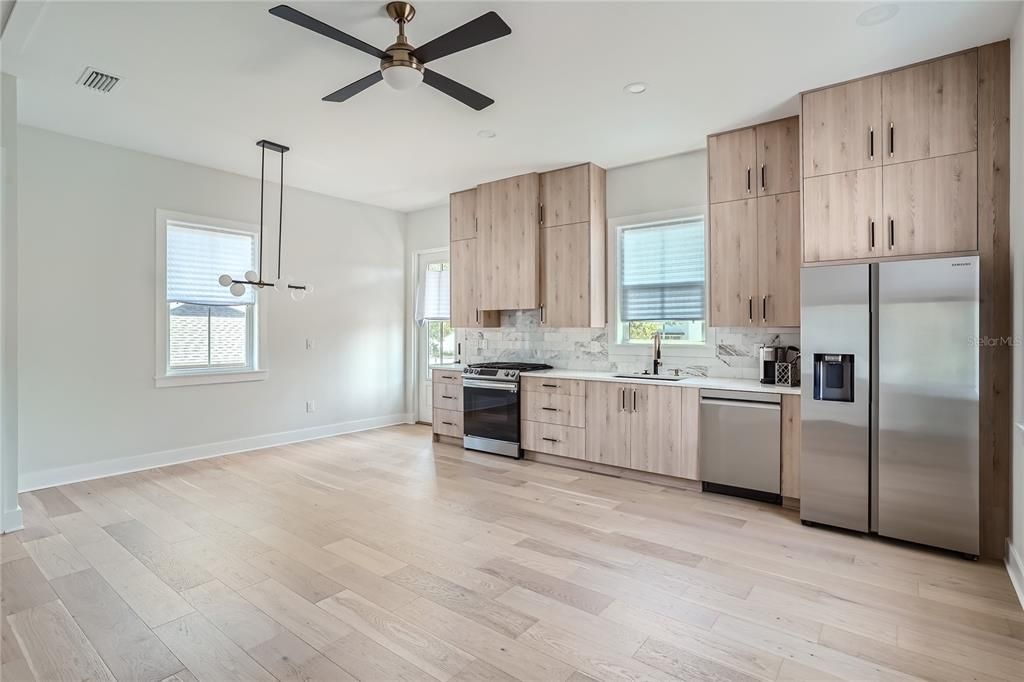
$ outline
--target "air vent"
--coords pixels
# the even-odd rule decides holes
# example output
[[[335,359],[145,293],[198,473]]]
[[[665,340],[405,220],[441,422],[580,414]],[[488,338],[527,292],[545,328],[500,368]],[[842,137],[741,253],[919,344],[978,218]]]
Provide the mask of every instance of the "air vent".
[[[108,93],[119,83],[120,78],[114,75],[102,72],[91,67],[87,67],[78,80],[77,83],[87,88],[104,93]]]

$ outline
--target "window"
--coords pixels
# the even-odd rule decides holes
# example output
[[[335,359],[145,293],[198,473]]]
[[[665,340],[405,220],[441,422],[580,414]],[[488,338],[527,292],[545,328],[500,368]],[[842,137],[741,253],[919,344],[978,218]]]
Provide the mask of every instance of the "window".
[[[649,344],[654,334],[661,331],[664,343],[700,345],[705,343],[705,301],[704,218],[700,216],[647,223],[622,225],[616,233],[618,260],[618,343],[623,344]]]
[[[428,367],[439,365],[454,363],[456,359],[455,346],[455,334],[450,322],[450,275],[448,262],[431,262],[426,265],[419,295],[417,321],[426,326],[427,360]]]
[[[233,296],[217,279],[225,273],[242,280],[245,272],[256,269],[258,241],[255,231],[249,227],[223,221],[193,217],[175,217],[159,211],[158,271],[162,286],[158,286],[158,345],[157,384],[161,386],[263,378],[259,360],[259,309],[256,290],[249,286],[241,297]]]

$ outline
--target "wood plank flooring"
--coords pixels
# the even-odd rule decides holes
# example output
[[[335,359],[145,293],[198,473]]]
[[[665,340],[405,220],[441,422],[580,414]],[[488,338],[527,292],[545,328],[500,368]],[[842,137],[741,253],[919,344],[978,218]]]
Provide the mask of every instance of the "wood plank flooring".
[[[796,513],[773,506],[470,452],[433,441],[427,426],[399,426],[53,488],[21,495],[26,529],[1,539],[2,680],[195,680],[206,682],[229,680],[557,680],[1024,680],[1024,615],[1001,565],[876,539],[801,526]]]

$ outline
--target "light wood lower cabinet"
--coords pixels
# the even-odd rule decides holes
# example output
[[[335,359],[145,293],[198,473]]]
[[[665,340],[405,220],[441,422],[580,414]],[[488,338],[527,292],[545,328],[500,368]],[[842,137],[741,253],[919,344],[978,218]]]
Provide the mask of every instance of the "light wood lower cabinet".
[[[976,250],[978,246],[977,181],[977,152],[964,153],[885,166],[883,170],[884,212],[887,220],[884,255],[921,255]]]
[[[551,378],[540,376],[528,376],[522,378],[522,391],[536,393],[552,393],[564,395],[586,396],[586,381],[582,380],[558,378]]]
[[[630,449],[630,440],[631,416],[626,407],[626,403],[630,385],[622,383],[587,382],[586,391],[586,415],[587,431],[585,460],[627,468],[631,466]]]
[[[521,392],[521,413],[526,420],[575,427],[581,427],[585,425],[586,398],[582,396],[576,396],[551,393],[527,392]]]
[[[461,411],[433,408],[432,426],[435,434],[459,438],[463,438],[463,414]]]
[[[781,401],[781,493],[783,497],[796,499],[800,497],[800,475],[799,471],[801,447],[801,396],[784,394]]]
[[[575,427],[531,421],[523,421],[521,427],[522,449],[576,459],[585,459],[586,429],[579,427]]]
[[[462,382],[462,376],[461,371],[454,369],[450,370],[438,369],[432,369],[432,381],[436,384],[451,384],[461,386]]]
[[[463,394],[461,385],[446,383],[434,383],[432,389],[432,404],[434,409],[448,410],[461,412],[463,408],[462,397]]]

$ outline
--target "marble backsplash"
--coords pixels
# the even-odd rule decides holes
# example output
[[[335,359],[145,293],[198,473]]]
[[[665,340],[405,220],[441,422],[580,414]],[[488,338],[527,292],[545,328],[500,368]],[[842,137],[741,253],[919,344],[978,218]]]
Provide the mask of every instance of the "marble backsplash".
[[[607,329],[549,328],[540,326],[538,310],[503,311],[500,328],[456,330],[456,339],[461,345],[461,362],[468,363],[495,361],[517,361],[546,363],[561,369],[624,372],[641,371],[650,367],[650,356],[620,355],[610,351]],[[741,328],[716,328],[708,331],[715,348],[715,355],[698,355],[688,356],[673,349],[663,352],[663,372],[678,368],[688,375],[732,378],[758,378],[758,350],[761,345],[799,346],[799,332],[791,329],[762,330]]]

